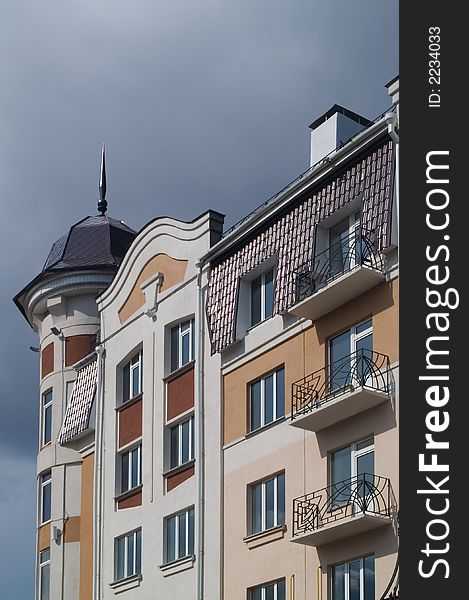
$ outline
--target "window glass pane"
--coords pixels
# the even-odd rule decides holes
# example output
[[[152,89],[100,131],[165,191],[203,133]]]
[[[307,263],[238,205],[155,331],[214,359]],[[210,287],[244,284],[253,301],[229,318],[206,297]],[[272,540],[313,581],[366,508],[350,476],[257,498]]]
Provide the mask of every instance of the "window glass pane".
[[[259,381],[250,386],[251,388],[251,432],[261,427],[261,382]]]
[[[285,395],[284,368],[277,370],[276,377],[276,418],[280,418],[280,417],[284,416],[285,399],[284,395]]]
[[[172,427],[170,433],[170,467],[172,468],[178,466],[179,462],[179,426],[177,425]]]
[[[357,450],[361,450],[373,445],[374,443],[374,438],[372,437],[357,443],[356,446]]]
[[[374,452],[372,451],[357,457],[357,494],[359,498],[369,497],[362,508],[367,509],[367,504],[372,502],[374,465]]]
[[[249,600],[262,600],[262,589],[261,587],[257,587],[252,589],[251,588],[249,595]]]
[[[186,525],[187,517],[187,513],[183,513],[178,516],[179,524],[178,555],[179,558],[186,556],[187,552],[186,537],[186,531],[187,523]]]
[[[140,365],[136,365],[132,370],[132,397],[134,397],[141,393],[140,384]]]
[[[190,342],[191,338],[190,336],[190,332],[188,332],[181,337],[182,351],[182,359],[181,366],[187,364],[190,360]]]
[[[373,320],[369,319],[361,323],[356,326],[356,334],[358,335],[362,333],[367,330],[372,328],[372,321]]]
[[[357,372],[359,378],[359,382],[362,386],[366,384],[368,379],[373,371],[372,356],[373,358],[372,350],[373,346],[372,339],[372,334],[370,334],[356,342],[356,350]]]
[[[350,330],[349,330],[331,339],[329,343],[330,351],[330,387],[331,391],[338,389],[350,383],[351,376],[350,361]]]
[[[280,525],[285,523],[285,474],[281,474],[277,476],[277,524]]]
[[[40,600],[49,600],[50,596],[50,563],[41,567],[40,571],[41,571],[40,575],[41,579],[40,592]]]
[[[130,363],[129,363],[124,366],[123,371],[123,400],[124,402],[130,399]]]
[[[265,314],[265,318],[271,317],[273,313],[274,289],[273,278],[274,280],[274,271],[272,270],[265,274],[265,305],[264,310]]]
[[[45,522],[51,519],[51,483],[43,486],[42,505],[42,522]]]
[[[349,600],[360,600],[360,565],[361,561],[357,560],[349,563]]]
[[[332,567],[332,600],[345,600],[345,577],[346,565],[342,564]]]
[[[266,517],[266,521],[265,525],[267,529],[273,527],[275,524],[274,499],[275,480],[272,479],[265,482],[265,503]]]
[[[189,452],[189,435],[190,421],[186,421],[182,423],[182,463],[186,462],[190,459]]]
[[[195,514],[194,509],[190,509],[188,513],[189,522],[188,525],[188,554],[190,555],[194,554],[194,542],[195,520]]]
[[[117,540],[117,545],[116,552],[117,550],[116,572],[117,570],[116,577],[117,580],[125,578],[124,568],[125,562],[125,539],[126,538],[122,537]]]
[[[129,453],[127,452],[122,454],[121,461],[121,491],[124,492],[129,489]]]
[[[51,424],[52,410],[52,406],[50,403],[44,410],[44,436],[43,443],[45,444],[51,441]]]
[[[166,561],[169,562],[175,560],[175,547],[176,525],[176,517],[172,517],[167,519],[166,526]]]
[[[181,332],[184,332],[189,330],[191,322],[189,319],[188,321],[182,322],[180,328],[181,326]]]
[[[265,378],[264,383],[264,423],[267,424],[273,421],[273,395],[274,375],[272,374]]]
[[[251,490],[252,510],[252,528],[251,533],[256,533],[262,530],[262,521],[261,517],[262,513],[262,492],[261,490],[262,484],[257,484],[259,485],[252,486]]]
[[[251,286],[251,325],[255,325],[261,321],[261,276],[252,281]]]
[[[42,564],[50,560],[50,549],[46,549],[40,553],[40,563]]]
[[[179,325],[171,329],[171,372],[179,368],[179,344],[178,346],[179,340]]]
[[[329,252],[330,270],[329,274],[332,278],[350,268],[350,257],[349,218],[347,217],[329,229],[329,243],[330,241]]]
[[[135,559],[135,573],[141,573],[141,529],[139,529],[136,533],[136,538]]]
[[[351,491],[351,480],[351,447],[349,446],[331,454],[331,473],[332,495],[332,506],[338,506],[343,504],[349,502]]]
[[[195,350],[196,352],[195,343],[195,322],[193,319],[191,322],[191,343],[190,356],[190,360],[194,360],[195,358]]]
[[[130,576],[134,574],[134,552],[135,548],[134,545],[135,541],[135,537],[134,533],[127,536],[127,576]]]
[[[285,581],[284,579],[277,581],[277,600],[285,600]]]
[[[264,596],[265,600],[275,600],[275,589],[276,585],[277,584],[274,583],[264,586],[265,593],[264,591]]]
[[[369,556],[364,558],[364,600],[374,600],[375,596],[375,575],[374,556]]]
[[[135,487],[140,484],[139,479],[139,448],[137,448],[132,451],[132,475],[131,488]]]
[[[194,450],[195,446],[195,439],[194,422],[194,418],[191,418],[190,422],[191,428],[190,426],[191,432],[191,448],[190,453],[191,459],[194,458],[195,454]]]

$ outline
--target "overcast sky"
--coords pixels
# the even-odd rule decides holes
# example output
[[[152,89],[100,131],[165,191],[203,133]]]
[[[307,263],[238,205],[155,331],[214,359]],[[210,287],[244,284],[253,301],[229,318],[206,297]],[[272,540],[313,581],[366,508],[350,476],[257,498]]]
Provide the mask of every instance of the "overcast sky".
[[[372,119],[390,105],[384,86],[398,71],[398,19],[397,0],[152,0],[2,0],[0,7],[0,195],[2,234],[0,240],[1,295],[0,428],[0,529],[1,533],[0,596],[14,600],[33,600],[38,398],[38,356],[28,349],[38,341],[10,299],[40,271],[52,243],[76,221],[96,212],[100,144],[107,143],[108,214],[138,229],[153,217],[166,214],[189,221],[210,207],[226,214],[227,227],[280,189],[308,166],[309,124],[336,102]]]

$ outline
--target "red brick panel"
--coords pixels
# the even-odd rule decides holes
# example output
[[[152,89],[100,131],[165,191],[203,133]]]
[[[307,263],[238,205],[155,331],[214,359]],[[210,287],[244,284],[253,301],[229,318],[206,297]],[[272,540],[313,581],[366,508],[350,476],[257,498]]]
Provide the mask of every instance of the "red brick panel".
[[[91,335],[79,335],[67,337],[65,341],[65,366],[70,366],[79,361],[95,349],[96,343],[96,334]]]
[[[123,407],[119,412],[119,448],[141,437],[142,433],[142,401],[140,398],[139,400]]]
[[[44,347],[41,354],[41,377],[43,378],[50,373],[54,371],[54,343],[52,342]]]
[[[168,492],[175,488],[182,483],[194,475],[195,471],[194,464],[192,464],[185,469],[167,477],[167,490]]]
[[[142,504],[142,491],[140,490],[134,494],[123,499],[118,501],[118,510],[139,506],[143,505]]]
[[[194,367],[179,376],[169,381],[167,385],[167,420],[172,419],[192,408],[194,405]]]

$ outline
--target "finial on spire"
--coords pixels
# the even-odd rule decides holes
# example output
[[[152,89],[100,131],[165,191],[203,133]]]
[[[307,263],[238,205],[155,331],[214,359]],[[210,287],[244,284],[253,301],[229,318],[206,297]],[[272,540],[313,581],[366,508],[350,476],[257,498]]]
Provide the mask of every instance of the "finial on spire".
[[[98,210],[103,216],[106,212],[107,208],[107,201],[105,200],[106,192],[106,179],[105,156],[105,146],[103,143],[102,147],[101,160],[100,174],[99,185],[99,191],[100,199],[98,203]]]

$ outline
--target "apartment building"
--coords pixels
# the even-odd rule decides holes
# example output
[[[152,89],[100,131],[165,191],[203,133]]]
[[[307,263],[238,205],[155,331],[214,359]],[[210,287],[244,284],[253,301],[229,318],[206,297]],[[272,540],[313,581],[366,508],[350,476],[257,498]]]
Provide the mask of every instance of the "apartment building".
[[[398,78],[387,84],[394,107],[373,122],[336,104],[311,124],[310,169],[223,235],[223,215],[211,210],[188,222],[158,217],[137,232],[106,216],[105,190],[101,189],[100,214],[78,223],[53,246],[42,273],[14,298],[39,337],[41,346],[40,429],[38,472],[37,600],[178,598],[238,600],[378,600],[398,597],[398,289]]]

